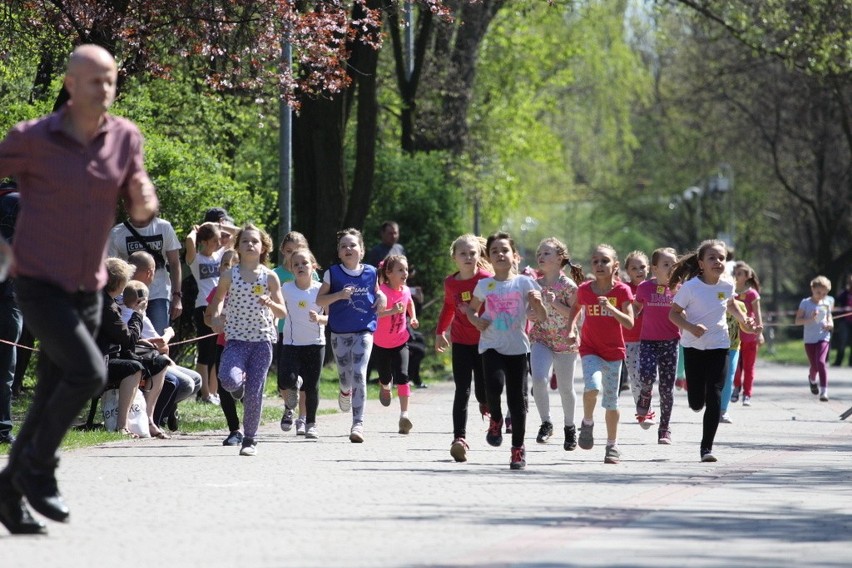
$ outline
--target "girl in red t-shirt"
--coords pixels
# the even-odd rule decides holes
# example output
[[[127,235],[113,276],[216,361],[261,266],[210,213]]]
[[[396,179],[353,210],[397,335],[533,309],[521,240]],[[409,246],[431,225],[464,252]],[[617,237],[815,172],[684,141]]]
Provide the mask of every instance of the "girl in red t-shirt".
[[[593,280],[584,283],[578,288],[577,299],[572,308],[570,320],[572,330],[582,309],[584,316],[579,350],[584,374],[583,415],[578,441],[580,448],[588,450],[594,446],[593,430],[594,426],[593,416],[599,392],[603,390],[602,405],[606,410],[607,441],[604,462],[614,464],[620,463],[620,452],[617,446],[617,430],[619,417],[618,404],[619,383],[622,362],[626,356],[622,328],[632,328],[634,324],[633,295],[629,287],[617,279],[619,265],[616,251],[609,245],[601,244],[592,252],[591,261]]]
[[[452,363],[455,392],[453,406],[453,423],[454,437],[450,451],[453,458],[458,462],[465,462],[469,447],[466,441],[467,408],[473,379],[475,397],[479,403],[480,413],[484,416],[488,414],[482,364],[478,349],[480,331],[469,322],[465,309],[473,297],[473,291],[478,281],[493,276],[492,268],[486,258],[485,239],[472,234],[466,234],[457,238],[451,245],[450,253],[458,269],[455,273],[448,276],[444,282],[445,296],[436,331],[435,346],[437,352],[442,353],[452,344]],[[450,341],[445,335],[450,328]]]

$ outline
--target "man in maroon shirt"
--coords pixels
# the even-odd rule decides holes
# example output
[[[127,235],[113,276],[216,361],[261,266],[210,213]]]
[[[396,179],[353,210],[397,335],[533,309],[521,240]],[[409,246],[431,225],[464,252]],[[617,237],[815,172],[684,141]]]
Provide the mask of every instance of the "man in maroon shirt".
[[[142,164],[142,136],[131,122],[106,114],[115,97],[117,70],[113,56],[95,45],[81,45],[70,55],[64,84],[71,100],[55,114],[16,125],[0,144],[0,177],[15,176],[23,203],[13,248],[0,238],[0,264],[11,259],[19,306],[28,327],[40,341],[41,353],[35,394],[29,411],[11,451],[8,464],[0,474],[0,521],[13,534],[46,533],[45,525],[31,515],[22,497],[38,512],[54,521],[67,521],[70,513],[58,490],[55,474],[58,463],[57,451],[63,437],[85,404],[104,387],[106,374],[103,358],[94,340],[101,319],[101,289],[105,283],[104,252],[119,196],[124,198],[130,218],[145,223],[157,212],[159,200]]]

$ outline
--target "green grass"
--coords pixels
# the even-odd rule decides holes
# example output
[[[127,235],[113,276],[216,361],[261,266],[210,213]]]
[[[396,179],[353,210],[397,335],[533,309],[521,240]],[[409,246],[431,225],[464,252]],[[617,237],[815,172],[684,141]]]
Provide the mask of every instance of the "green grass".
[[[760,359],[782,365],[809,365],[807,357],[805,353],[803,341],[799,340],[782,340],[771,343],[763,344],[758,353],[758,359]]]
[[[192,400],[181,403],[179,407],[180,419],[180,432],[193,433],[227,429],[221,408],[215,405],[198,403]],[[128,439],[118,433],[101,430],[85,431],[71,429],[65,438],[62,445],[63,449],[87,447],[109,442],[122,441]],[[261,416],[262,423],[276,423],[280,420],[283,408],[283,401],[277,394],[277,378],[274,372],[269,374],[265,390],[266,398]],[[338,378],[335,365],[331,364],[322,369],[320,381],[320,399],[336,400],[338,395]],[[423,366],[422,374],[426,383],[449,376],[448,365],[449,358],[429,356]],[[25,390],[24,394],[14,401],[12,410],[15,434],[23,420],[30,403],[32,390]],[[368,387],[368,398],[378,398],[378,385],[372,382]],[[28,377],[24,383],[25,388],[31,389],[34,385],[34,378]],[[78,419],[80,423],[84,422],[89,409],[88,404]],[[10,447],[3,444],[0,448],[0,455],[7,455]],[[338,410],[320,410],[318,414],[333,414]],[[241,415],[242,410],[238,406],[238,411]]]

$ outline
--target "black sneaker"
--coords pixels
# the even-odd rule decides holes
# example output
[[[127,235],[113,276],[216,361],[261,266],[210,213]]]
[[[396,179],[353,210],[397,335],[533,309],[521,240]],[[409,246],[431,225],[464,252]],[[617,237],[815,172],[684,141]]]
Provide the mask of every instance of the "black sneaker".
[[[524,469],[526,465],[525,458],[525,450],[524,446],[519,447],[511,447],[511,454],[510,469],[515,470],[520,470]]]
[[[237,446],[242,444],[243,440],[243,434],[237,430],[230,433],[223,442],[222,446]]]
[[[564,427],[565,439],[563,446],[564,451],[574,451],[577,445],[576,428],[574,425]]]
[[[732,391],[731,400],[731,402],[736,402],[739,400],[740,394],[740,389],[736,388]]]
[[[818,395],[819,393],[819,388],[818,383],[814,382],[809,382],[810,390],[811,394]]]
[[[494,447],[499,447],[502,443],[502,432],[503,420],[496,420],[491,417],[489,427],[486,434],[486,440],[488,444]]]
[[[536,439],[537,443],[546,443],[553,434],[553,427],[552,422],[546,421],[541,424],[539,429],[538,434]]]

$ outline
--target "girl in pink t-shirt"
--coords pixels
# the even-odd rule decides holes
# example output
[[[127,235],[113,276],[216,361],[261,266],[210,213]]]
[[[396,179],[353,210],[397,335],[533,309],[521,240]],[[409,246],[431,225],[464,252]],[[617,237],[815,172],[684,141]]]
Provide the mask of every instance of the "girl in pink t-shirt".
[[[604,463],[615,464],[620,463],[620,453],[617,444],[619,378],[625,351],[622,329],[634,326],[633,295],[629,287],[617,278],[619,264],[616,252],[610,245],[601,244],[592,252],[591,267],[594,279],[581,285],[578,290],[577,299],[571,311],[570,324],[573,329],[581,310],[584,314],[579,351],[583,369],[585,384],[583,399],[583,418],[578,439],[579,448],[589,450],[594,446],[593,430],[594,426],[593,416],[599,392],[603,389],[601,405],[606,409],[605,414],[607,437]]]
[[[743,396],[742,405],[751,406],[752,387],[755,376],[755,367],[758,348],[764,341],[762,333],[756,333],[740,332],[740,356],[734,380],[734,389],[730,402],[736,402],[741,392]],[[739,260],[735,265],[734,272],[736,299],[743,302],[746,307],[748,317],[753,318],[756,326],[762,326],[762,316],[760,308],[760,284],[755,272],[749,265]]]
[[[381,290],[387,298],[387,308],[378,312],[378,324],[374,336],[373,358],[379,374],[380,388],[380,401],[383,406],[389,406],[392,398],[391,381],[396,385],[400,405],[399,434],[408,434],[413,426],[408,416],[410,389],[408,371],[409,352],[407,343],[409,338],[406,319],[410,318],[411,327],[415,329],[419,327],[410,290],[406,283],[408,276],[408,265],[406,257],[401,255],[390,255],[380,264],[378,278]]]
[[[677,261],[676,251],[671,248],[661,248],[652,252],[651,265],[652,279],[642,283],[637,287],[636,301],[644,317],[640,334],[639,366],[640,380],[640,390],[636,407],[636,416],[639,423],[644,429],[649,429],[653,424],[654,413],[650,411],[653,385],[659,372],[660,417],[658,431],[658,444],[671,444],[669,425],[673,403],[673,393],[676,375],[680,334],[679,328],[669,320],[669,314],[675,292],[669,288],[669,272]]]

